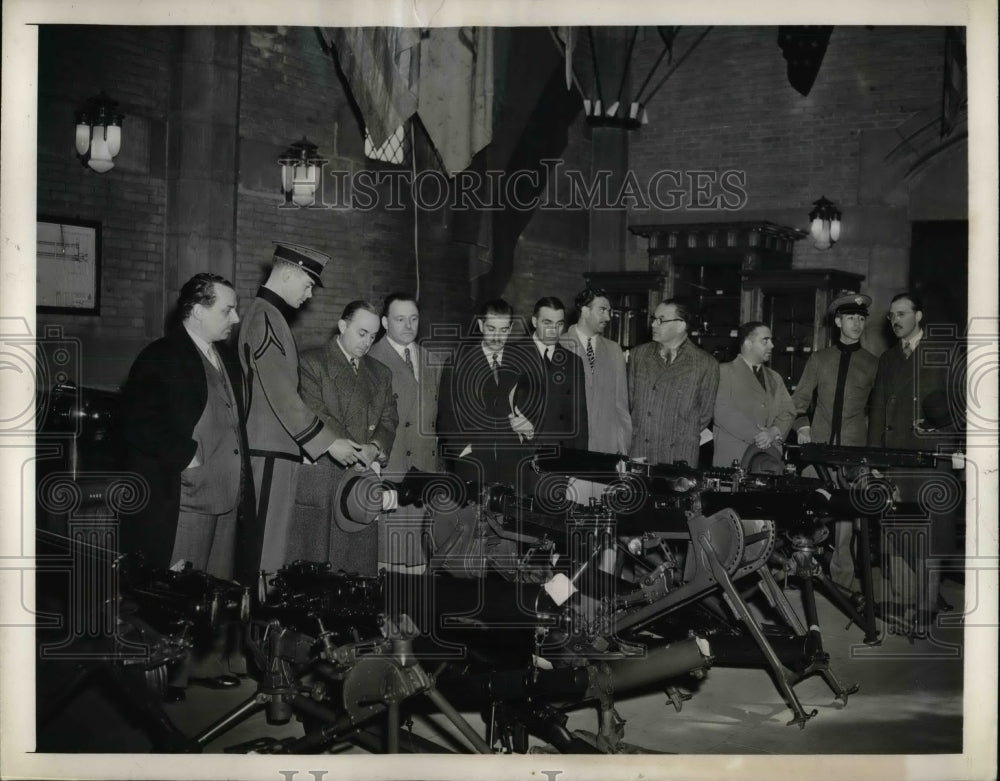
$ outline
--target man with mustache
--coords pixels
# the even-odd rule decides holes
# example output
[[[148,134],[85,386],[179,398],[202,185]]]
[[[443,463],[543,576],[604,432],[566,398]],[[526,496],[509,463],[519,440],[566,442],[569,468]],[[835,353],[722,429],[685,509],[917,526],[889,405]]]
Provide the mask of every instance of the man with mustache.
[[[891,301],[887,317],[898,342],[880,355],[871,401],[868,432],[868,446],[933,451],[942,439],[952,441],[958,428],[956,396],[959,391],[948,386],[948,370],[952,363],[959,365],[962,357],[953,355],[943,361],[941,342],[928,349],[925,342],[922,304],[914,294],[906,292],[896,295]],[[918,551],[905,551],[890,540],[891,585],[902,606],[912,613],[918,632],[926,631],[931,612],[951,608],[939,593],[941,572],[927,567],[927,557]],[[929,493],[922,490],[929,481],[940,480],[944,491],[956,490],[957,481],[947,480],[934,469],[906,469],[887,475],[898,488],[903,501],[916,502],[927,517],[930,555],[948,555],[954,553],[957,508],[961,506],[960,497],[950,497],[937,508],[923,506]]]
[[[632,425],[628,402],[628,391],[625,358],[619,345],[602,336],[610,320],[611,307],[606,292],[599,289],[587,288],[578,294],[574,302],[578,313],[578,320],[558,339],[561,345],[578,356],[583,365],[588,423],[588,447],[589,451],[626,454],[631,443]]]

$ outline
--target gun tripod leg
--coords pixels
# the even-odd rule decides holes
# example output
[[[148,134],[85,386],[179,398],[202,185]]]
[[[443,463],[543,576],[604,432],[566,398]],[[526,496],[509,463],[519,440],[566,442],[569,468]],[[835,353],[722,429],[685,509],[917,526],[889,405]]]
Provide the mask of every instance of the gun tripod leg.
[[[777,687],[794,713],[788,725],[797,724],[803,729],[807,720],[817,715],[818,711],[814,709],[810,714],[805,711],[791,686],[796,676],[783,665],[733,584],[706,536],[702,536],[700,540],[703,549],[707,555],[709,565],[715,578],[737,616],[745,625],[765,657],[774,676]]]
[[[266,696],[256,692],[254,694],[215,722],[194,738],[195,742],[202,747],[204,747],[222,734],[228,731],[264,707]]]
[[[433,685],[423,692],[442,713],[463,735],[472,745],[476,752],[482,754],[493,754],[492,748],[478,734],[475,730]]]
[[[808,624],[810,640],[808,645],[811,655],[810,663],[802,677],[813,674],[819,673],[841,703],[846,707],[849,695],[858,691],[860,687],[856,684],[848,688],[843,687],[830,667],[829,655],[823,647],[821,631],[819,626],[812,575],[805,575],[802,579],[802,598]]]
[[[798,614],[793,607],[784,592],[778,584],[770,570],[766,567],[762,567],[758,572],[760,579],[761,590],[789,626],[797,635],[802,636],[806,635],[806,628],[803,624]]]

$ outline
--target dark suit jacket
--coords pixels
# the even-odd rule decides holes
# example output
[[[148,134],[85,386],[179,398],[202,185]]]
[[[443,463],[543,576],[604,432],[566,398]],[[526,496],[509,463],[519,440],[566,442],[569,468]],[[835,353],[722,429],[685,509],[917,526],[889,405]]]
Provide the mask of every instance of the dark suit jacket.
[[[500,482],[513,485],[516,480],[518,462],[527,452],[510,426],[508,416],[511,412],[510,393],[517,383],[521,369],[517,349],[509,344],[505,348],[498,382],[494,380],[493,372],[485,356],[480,342],[465,344],[458,349],[451,364],[443,368],[440,383],[438,417],[439,451],[446,467],[462,479],[479,485]],[[467,447],[472,449],[468,455],[459,457]]]
[[[197,452],[197,442],[191,437],[207,402],[208,387],[200,352],[182,325],[148,346],[135,359],[124,387],[120,412],[126,467],[144,478],[149,486],[149,502],[137,512],[122,518],[122,550],[141,550],[154,566],[168,566],[175,538],[180,496],[181,474]],[[244,474],[235,569],[237,578],[253,577],[260,553],[239,542],[252,539],[255,525],[253,491],[244,429],[242,425],[240,457]],[[223,362],[237,401],[241,424],[246,421],[244,386],[238,361],[225,343],[217,343],[216,347]],[[227,491],[237,491],[240,486],[224,486]]]
[[[532,443],[535,447],[552,446],[586,450],[589,444],[584,367],[580,357],[559,344],[554,345],[551,361],[544,360],[533,340],[528,339],[513,346],[523,354],[522,367],[518,377],[515,400],[519,410],[531,421],[536,433]]]

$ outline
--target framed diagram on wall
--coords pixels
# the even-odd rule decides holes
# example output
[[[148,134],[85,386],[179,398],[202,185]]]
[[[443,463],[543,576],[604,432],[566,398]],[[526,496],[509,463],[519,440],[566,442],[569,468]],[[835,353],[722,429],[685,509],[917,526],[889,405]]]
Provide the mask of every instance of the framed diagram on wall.
[[[38,311],[87,315],[100,315],[100,303],[101,226],[100,222],[59,218],[39,217],[37,224],[36,304]]]

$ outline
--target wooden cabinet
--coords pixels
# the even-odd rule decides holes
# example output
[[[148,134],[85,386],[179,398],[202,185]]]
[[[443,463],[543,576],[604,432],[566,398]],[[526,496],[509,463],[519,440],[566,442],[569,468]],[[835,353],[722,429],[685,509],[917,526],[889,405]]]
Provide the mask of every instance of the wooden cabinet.
[[[660,271],[645,272],[590,272],[583,274],[588,287],[606,290],[612,310],[610,321],[604,335],[617,343],[625,350],[650,340],[650,316],[663,299],[667,276]]]
[[[764,221],[632,225],[630,229],[633,233],[647,238],[650,270],[664,274],[663,299],[675,298],[684,301],[692,310],[696,321],[689,330],[689,338],[722,362],[732,357],[733,342],[740,323],[746,321],[742,309],[742,272],[755,269],[786,270],[791,268],[794,243],[807,234],[803,231]]]
[[[775,345],[769,366],[781,375],[790,391],[794,390],[805,364],[812,353],[831,344],[830,327],[832,320],[827,314],[827,307],[842,290],[859,291],[864,275],[829,269],[800,269],[783,271],[747,271],[742,273],[742,295],[741,310],[745,321],[759,320],[770,326]]]

